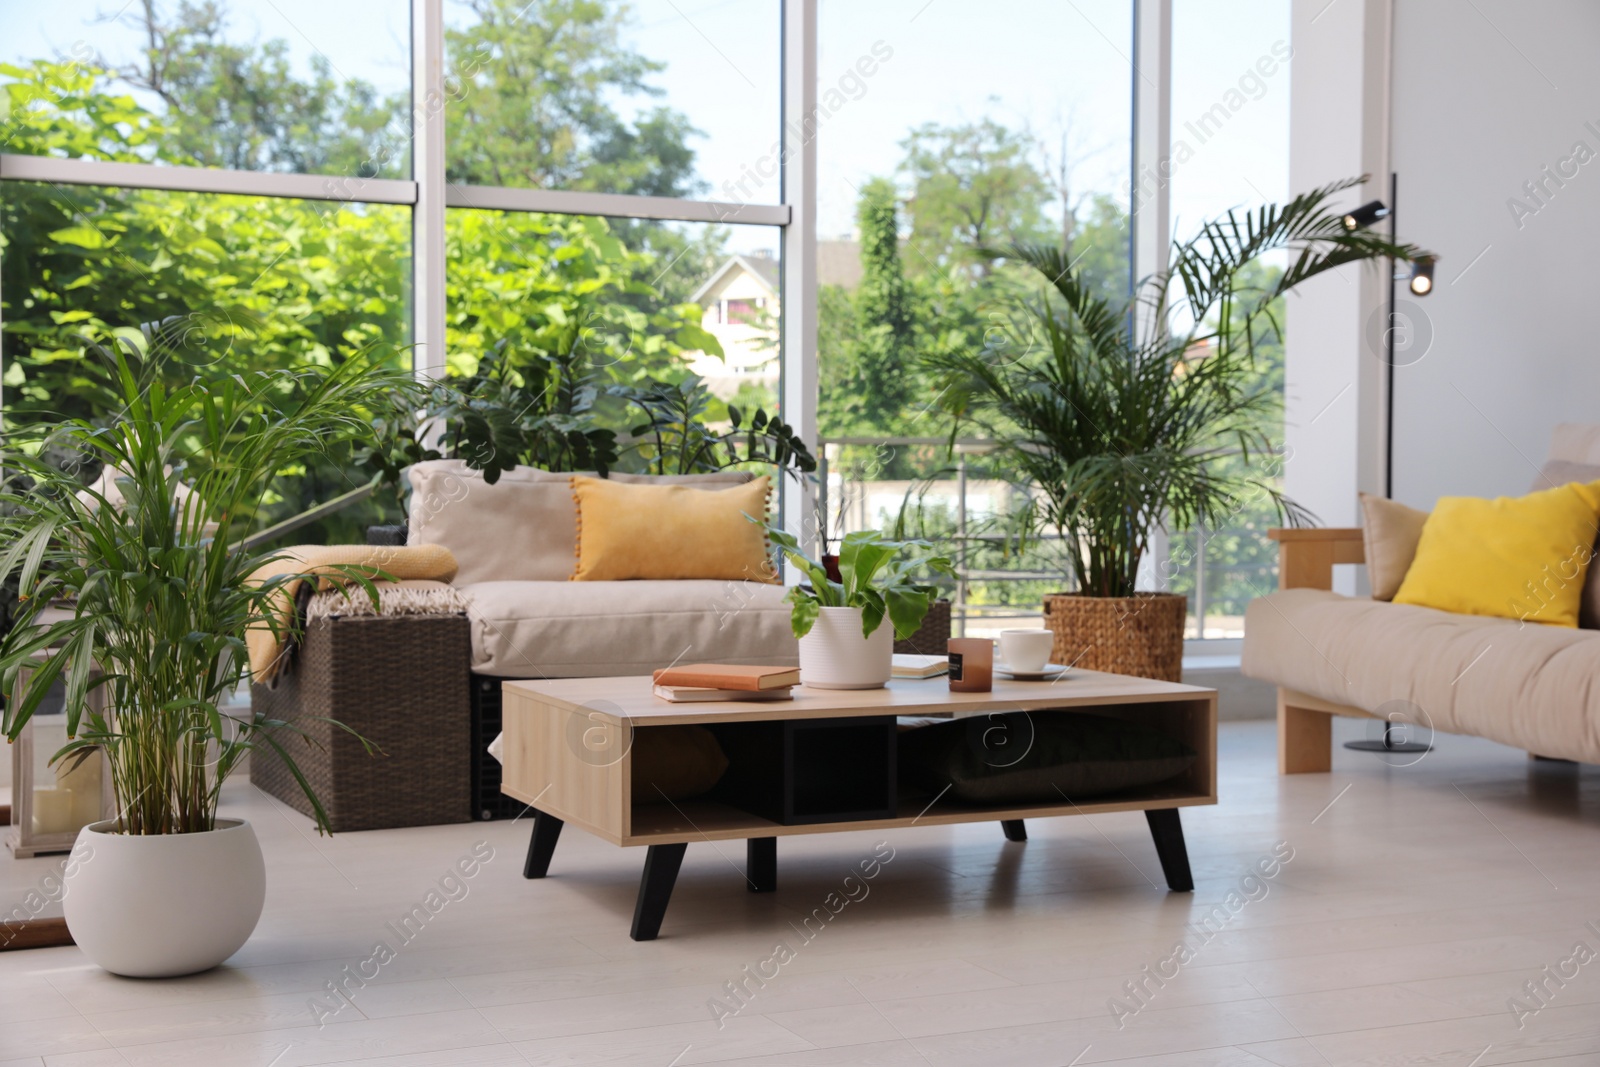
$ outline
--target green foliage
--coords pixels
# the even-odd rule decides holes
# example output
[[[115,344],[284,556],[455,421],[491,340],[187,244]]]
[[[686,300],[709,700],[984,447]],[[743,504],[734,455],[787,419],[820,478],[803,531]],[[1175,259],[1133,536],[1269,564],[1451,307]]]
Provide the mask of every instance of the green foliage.
[[[577,320],[568,318],[561,325],[546,329],[544,346],[513,350],[503,339],[470,377],[435,386],[426,418],[442,425],[444,453],[483,471],[486,483],[493,485],[503,471],[522,464],[554,471],[594,470],[604,475],[617,458],[615,431],[598,426],[594,410],[599,391]]]
[[[647,460],[653,473],[676,475],[713,472],[747,464],[765,464],[792,475],[815,471],[817,463],[804,442],[786,422],[758,407],[746,421],[744,412],[732,404],[727,406],[729,428],[723,432],[708,424],[713,398],[699,377],[691,375],[679,383],[651,382],[641,387],[613,390],[644,411],[648,421],[631,429],[639,454]]]
[[[410,213],[395,207],[10,183],[0,211],[7,267],[0,281],[7,424],[14,427],[69,417],[101,420],[115,410],[115,397],[82,356],[82,335],[124,331],[129,322],[161,322],[176,379],[201,371],[271,370],[308,360],[332,367],[367,345],[387,340],[403,366],[399,342],[408,336]],[[599,386],[673,380],[685,373],[683,352],[721,353],[719,342],[701,328],[698,306],[669,300],[647,280],[662,273],[654,254],[630,248],[602,218],[452,210],[446,218],[451,269],[447,334],[452,374],[471,382],[491,344],[503,340],[515,354],[577,347],[602,375]],[[163,119],[105,91],[105,74],[78,63],[38,63],[9,70],[7,121],[14,151],[64,151],[109,159],[132,159],[158,141],[165,160],[184,163]],[[264,522],[279,520],[361,484],[361,465],[384,469],[425,454],[404,418],[379,428],[386,447],[357,456],[332,451],[297,466],[257,504]],[[362,526],[386,517],[379,503],[327,520],[312,537],[357,540]],[[600,399],[620,426],[625,401]],[[517,451],[544,456],[550,448],[530,446]]]
[[[686,141],[696,132],[681,114],[666,108],[653,108],[631,124],[618,115],[614,103],[620,98],[658,95],[646,80],[665,66],[631,51],[620,40],[629,9],[597,0],[465,0],[473,19],[463,28],[446,30],[446,57],[463,81],[452,109],[446,176],[453,182],[505,186],[568,189],[679,197],[703,191],[693,178],[693,154]]]
[[[931,543],[918,540],[890,540],[877,530],[855,531],[845,536],[839,549],[839,581],[830,580],[825,566],[805,556],[793,534],[777,526],[765,523],[769,538],[792,564],[804,574],[811,584],[792,587],[785,599],[792,604],[792,628],[797,638],[809,634],[822,607],[853,607],[862,609],[863,636],[870,636],[887,617],[899,638],[907,638],[917,631],[939,589],[917,579],[928,572],[954,576],[950,559],[934,552]]]
[[[1001,243],[1039,240],[1048,230],[1044,208],[1053,193],[1031,158],[1036,148],[1029,137],[987,118],[972,124],[951,127],[929,122],[913,131],[903,143],[905,156],[901,169],[912,185],[912,240],[936,270],[959,270],[976,278],[986,275],[992,268],[980,251]]]
[[[336,77],[331,62],[319,52],[310,57],[311,77],[301,81],[291,68],[289,42],[279,39],[247,44],[229,40],[226,6],[213,0],[180,3],[170,18],[162,14],[154,0],[141,0],[138,11],[127,19],[142,31],[146,43],[138,56],[115,70],[121,81],[152,94],[164,103],[166,131],[155,145],[159,158],[219,168],[391,177],[408,175],[409,93],[395,93],[383,99],[369,83]]]
[[[0,685],[7,696],[1,726],[14,741],[54,681],[63,681],[70,742],[54,759],[80,759],[98,747],[107,757],[122,830],[136,834],[203,832],[213,827],[220,787],[249,749],[264,744],[281,751],[274,734],[288,727],[261,714],[228,717],[220,710],[247,666],[246,630],[279,626],[270,605],[286,578],[252,584],[250,575],[281,557],[239,548],[255,503],[281,471],[339,442],[365,439],[371,415],[395,402],[415,402],[411,381],[370,356],[356,356],[338,366],[238,373],[219,380],[166,384],[177,372],[132,343],[106,357],[121,407],[105,426],[78,418],[10,436],[0,455],[11,482],[1,497],[0,579],[17,578],[21,595],[13,626],[0,642]],[[114,471],[121,502],[83,486],[76,472],[39,458],[51,449],[80,454]],[[46,622],[45,610],[59,599],[72,602],[70,618]],[[87,700],[93,684],[104,685],[110,716]],[[327,829],[326,813],[294,767],[313,805],[319,829]],[[105,672],[101,682],[91,683],[91,666]]]
[[[917,326],[912,294],[900,260],[898,212],[894,187],[887,179],[873,179],[862,188],[857,214],[861,237],[862,280],[854,295],[852,313],[853,327],[839,348],[840,356],[827,371],[833,403],[827,416],[832,432],[858,433],[893,424],[907,409],[916,392],[916,376],[907,372],[914,364]]]
[[[1193,240],[1174,248],[1171,270],[1144,281],[1134,303],[1112,303],[1093,291],[1056,246],[1014,245],[1005,252],[1043,276],[1046,292],[1021,304],[1009,325],[1011,345],[974,354],[953,352],[930,360],[946,386],[943,403],[958,420],[975,424],[1005,443],[1005,455],[1034,493],[1037,527],[1062,534],[1067,548],[1066,565],[1081,592],[1102,596],[1132,596],[1138,569],[1157,525],[1180,531],[1197,524],[1216,527],[1227,522],[1242,499],[1263,498],[1293,523],[1305,514],[1250,463],[1271,450],[1268,416],[1281,404],[1281,393],[1261,378],[1257,341],[1277,331],[1273,303],[1297,283],[1345,263],[1420,254],[1369,232],[1346,233],[1327,201],[1351,181],[1302,194],[1287,204],[1207,224]],[[1288,248],[1292,266],[1260,292],[1251,290],[1249,268],[1262,254]],[[1180,285],[1195,325],[1176,335],[1167,329],[1167,291]],[[1146,315],[1161,326],[1136,337],[1129,320]],[[1225,463],[1232,453],[1241,457],[1245,469]]]
[[[550,350],[566,334],[610,384],[631,384],[684,373],[683,355],[694,350],[722,356],[720,342],[702,328],[699,305],[669,302],[639,275],[660,272],[653,254],[632,250],[615,234],[608,220],[595,217],[457,210],[447,216],[447,253],[450,262],[447,337],[451,374],[470,377],[492,344],[507,340],[514,350]]]

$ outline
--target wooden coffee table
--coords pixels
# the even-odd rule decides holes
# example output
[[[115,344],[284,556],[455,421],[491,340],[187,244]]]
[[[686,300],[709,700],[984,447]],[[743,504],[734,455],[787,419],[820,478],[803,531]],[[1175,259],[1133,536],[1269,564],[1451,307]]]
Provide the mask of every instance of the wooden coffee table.
[[[650,677],[505,681],[503,792],[529,805],[535,815],[524,876],[544,878],[563,824],[570,823],[619,846],[648,846],[631,933],[636,941],[656,938],[685,852],[690,842],[746,839],[750,890],[771,892],[776,886],[776,838],[789,835],[989,821],[1000,821],[1010,841],[1025,841],[1025,819],[1140,810],[1145,813],[1169,889],[1188,892],[1193,886],[1178,808],[1216,803],[1216,692],[1210,689],[1074,669],[1055,683],[997,680],[991,693],[951,693],[944,678],[892,681],[886,689],[843,692],[796,687],[794,701],[672,704],[653,697]],[[1131,721],[1180,739],[1198,754],[1189,772],[1151,787],[1098,799],[984,807],[941,796],[898,799],[894,763],[894,716],[981,716],[1042,710],[1080,711]],[[749,786],[740,804],[702,798],[668,803],[631,795],[633,732],[683,724],[715,725],[724,736],[738,736],[724,781],[743,781]],[[837,794],[804,779],[812,773],[832,773]],[[877,760],[887,736],[887,766]],[[839,775],[839,760],[850,762],[850,774]]]

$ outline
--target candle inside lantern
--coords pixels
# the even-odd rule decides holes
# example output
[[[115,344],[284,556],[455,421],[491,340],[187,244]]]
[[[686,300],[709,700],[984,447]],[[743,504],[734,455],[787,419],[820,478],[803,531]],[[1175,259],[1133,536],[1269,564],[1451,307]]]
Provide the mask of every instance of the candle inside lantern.
[[[70,791],[72,795],[71,829],[76,829],[101,819],[103,757],[98,751],[77,763],[70,757],[56,763],[56,788]]]
[[[32,791],[32,810],[31,829],[34,834],[48,834],[69,832],[79,828],[73,820],[72,790],[40,786]]]

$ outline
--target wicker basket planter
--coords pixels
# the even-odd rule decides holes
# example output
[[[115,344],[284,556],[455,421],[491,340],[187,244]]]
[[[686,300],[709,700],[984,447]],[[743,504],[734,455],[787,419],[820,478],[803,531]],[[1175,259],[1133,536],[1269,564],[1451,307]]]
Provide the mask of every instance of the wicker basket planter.
[[[1126,597],[1094,597],[1071,594],[1047,595],[1044,604],[1045,626],[1055,635],[1051,661],[1093,670],[1174,682],[1181,681],[1183,638],[1187,612],[1187,597],[1178,594],[1152,593]]]
[[[952,635],[952,619],[951,602],[945,598],[932,601],[919,629],[908,638],[895,640],[893,652],[903,654],[942,655],[947,654],[949,640]]]

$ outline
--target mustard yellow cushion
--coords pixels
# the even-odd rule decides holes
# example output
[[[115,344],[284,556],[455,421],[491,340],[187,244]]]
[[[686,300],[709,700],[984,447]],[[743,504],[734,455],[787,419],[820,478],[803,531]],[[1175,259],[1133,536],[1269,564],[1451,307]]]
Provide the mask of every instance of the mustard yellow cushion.
[[[1600,520],[1600,482],[1570,484],[1516,498],[1442,497],[1424,524],[1416,554],[1393,602],[1424,606],[1458,613],[1512,618],[1558,626],[1576,627],[1585,577]]]
[[[632,485],[576,475],[570,480],[578,511],[577,566],[573,578],[580,581],[644,579],[714,579],[776,582],[764,529],[745,516],[765,521],[770,478],[764,476],[731,488],[711,490],[679,485]]]
[[[662,803],[690,798],[704,793],[716,786],[728,767],[728,760],[715,736],[702,725],[669,725],[634,729],[632,737],[631,793],[634,804]]]

